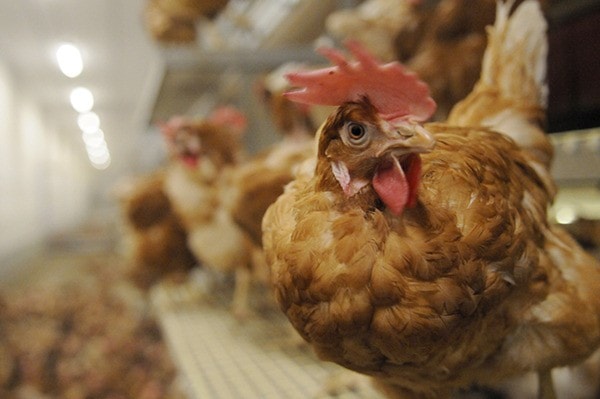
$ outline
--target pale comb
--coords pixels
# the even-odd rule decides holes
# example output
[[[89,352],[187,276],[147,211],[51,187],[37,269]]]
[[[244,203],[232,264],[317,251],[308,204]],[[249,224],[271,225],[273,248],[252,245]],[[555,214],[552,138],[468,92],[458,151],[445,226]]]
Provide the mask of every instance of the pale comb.
[[[404,68],[399,62],[380,64],[362,45],[355,41],[347,41],[346,46],[357,61],[348,61],[341,51],[331,48],[322,48],[317,51],[329,59],[336,66],[315,70],[289,73],[285,76],[293,86],[301,88],[285,93],[290,100],[301,103],[338,106],[346,102],[359,100],[363,97],[367,97],[381,116],[388,121],[402,117],[409,117],[417,121],[424,121],[430,118],[436,110],[436,104],[430,96],[428,86],[413,73]]]
[[[247,128],[248,122],[246,115],[238,109],[236,107],[224,105],[225,106],[220,106],[213,110],[206,120],[218,126],[227,128],[233,133],[237,135],[242,135]]]
[[[185,117],[181,116],[173,116],[166,122],[158,122],[158,126],[162,134],[166,137],[170,139],[174,137],[178,130],[182,129],[187,123]]]

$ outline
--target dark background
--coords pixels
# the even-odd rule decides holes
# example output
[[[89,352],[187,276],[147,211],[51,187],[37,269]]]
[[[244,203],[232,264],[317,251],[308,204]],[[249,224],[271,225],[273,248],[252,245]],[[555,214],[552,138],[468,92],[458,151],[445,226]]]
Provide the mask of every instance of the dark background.
[[[567,0],[556,2],[552,5],[548,16],[549,22],[549,33],[548,78],[550,94],[548,108],[548,131],[555,132],[600,127],[600,0],[588,1]]]

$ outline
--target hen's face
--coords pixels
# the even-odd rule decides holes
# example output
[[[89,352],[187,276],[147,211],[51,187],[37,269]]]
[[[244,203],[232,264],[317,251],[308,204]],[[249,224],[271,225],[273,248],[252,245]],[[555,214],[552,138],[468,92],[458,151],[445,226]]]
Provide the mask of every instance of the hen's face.
[[[360,102],[344,104],[325,122],[321,129],[319,140],[319,157],[328,161],[332,174],[347,197],[352,197],[367,190],[374,190],[377,196],[393,214],[400,215],[406,206],[413,206],[416,202],[421,171],[419,153],[428,152],[433,148],[435,141],[431,134],[420,125],[404,118],[391,121],[382,119],[367,99]]]
[[[220,167],[226,164],[230,164],[236,162],[239,144],[229,132],[207,123],[187,125],[180,126],[170,137],[169,143],[173,156],[182,162],[187,166],[194,169],[199,167],[201,163],[211,162],[215,167]]]
[[[190,167],[195,168],[204,150],[202,144],[201,137],[188,127],[183,127],[175,133],[171,143],[172,150],[175,156],[185,164]]]

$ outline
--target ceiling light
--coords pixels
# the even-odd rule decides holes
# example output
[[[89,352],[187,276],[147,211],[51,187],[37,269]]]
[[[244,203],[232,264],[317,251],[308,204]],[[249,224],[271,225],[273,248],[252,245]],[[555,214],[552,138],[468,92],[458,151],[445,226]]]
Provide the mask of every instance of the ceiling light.
[[[93,95],[89,89],[82,87],[77,87],[71,91],[70,98],[71,104],[76,111],[82,113],[90,111],[93,107],[94,103],[94,99]]]
[[[573,208],[569,206],[564,206],[557,210],[555,218],[558,223],[561,224],[570,224],[576,221],[577,219],[577,213],[574,208]]]
[[[76,77],[80,75],[83,69],[83,64],[81,54],[78,48],[71,44],[66,43],[60,46],[56,52],[56,55],[60,70],[68,77],[72,78]]]
[[[83,132],[87,133],[91,133],[97,131],[100,127],[100,120],[97,114],[91,111],[85,113],[79,114],[77,122],[79,127]]]
[[[102,130],[98,129],[94,131],[84,132],[82,134],[82,138],[86,146],[93,147],[101,146],[105,141],[104,134]]]
[[[86,146],[86,149],[88,156],[93,157],[100,157],[105,155],[103,154],[108,154],[108,149],[106,144],[105,142],[100,145],[96,146]]]
[[[111,160],[110,156],[103,162],[92,162],[92,166],[97,169],[99,170],[103,170],[107,169],[110,165],[111,164]]]
[[[97,169],[105,169],[110,165],[111,159],[110,152],[106,151],[101,154],[95,155],[97,154],[89,154],[88,152],[88,157],[93,166]]]

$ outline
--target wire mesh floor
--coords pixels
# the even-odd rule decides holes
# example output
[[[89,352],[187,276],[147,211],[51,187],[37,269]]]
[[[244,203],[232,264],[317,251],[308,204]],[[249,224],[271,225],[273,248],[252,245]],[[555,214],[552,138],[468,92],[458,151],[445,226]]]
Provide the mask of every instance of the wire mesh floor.
[[[243,322],[236,321],[223,301],[191,299],[182,299],[186,294],[176,287],[154,289],[152,301],[163,329],[163,333],[175,361],[187,382],[191,399],[222,398],[262,399],[269,398],[281,398],[300,399],[333,397],[326,393],[325,387],[333,376],[347,374],[342,368],[334,364],[318,360],[309,347],[299,343],[284,317],[276,312],[258,315]],[[361,383],[337,393],[334,397],[343,399],[382,398],[367,384]]]

